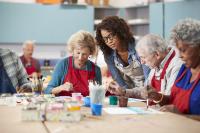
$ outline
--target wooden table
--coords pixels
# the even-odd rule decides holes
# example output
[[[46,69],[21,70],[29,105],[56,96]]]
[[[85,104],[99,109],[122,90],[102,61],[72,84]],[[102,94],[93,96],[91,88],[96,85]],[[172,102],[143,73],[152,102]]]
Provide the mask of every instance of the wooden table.
[[[85,117],[82,121],[78,122],[71,123],[53,122],[44,122],[51,133],[135,133],[174,133],[200,133],[200,122],[185,117],[180,115],[169,113],[153,115],[111,115],[104,112],[102,116],[98,117],[92,116],[89,108],[82,107],[82,110],[85,115]],[[0,133],[46,133],[47,131],[43,126],[42,122],[22,122],[20,116],[20,106],[14,107],[0,106]],[[139,106],[136,103],[135,106]]]
[[[0,106],[0,133],[46,133],[45,128],[43,126],[41,122],[25,122],[21,121],[21,106],[13,107],[4,106]]]

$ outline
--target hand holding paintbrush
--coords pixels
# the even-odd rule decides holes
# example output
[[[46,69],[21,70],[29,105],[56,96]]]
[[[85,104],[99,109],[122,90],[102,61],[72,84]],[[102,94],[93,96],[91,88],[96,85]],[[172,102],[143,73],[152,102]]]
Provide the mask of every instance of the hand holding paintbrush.
[[[120,87],[118,83],[114,81],[110,82],[107,88],[107,92],[108,91],[112,94],[119,95],[120,96],[124,96],[125,94],[125,89],[124,89],[121,87]]]

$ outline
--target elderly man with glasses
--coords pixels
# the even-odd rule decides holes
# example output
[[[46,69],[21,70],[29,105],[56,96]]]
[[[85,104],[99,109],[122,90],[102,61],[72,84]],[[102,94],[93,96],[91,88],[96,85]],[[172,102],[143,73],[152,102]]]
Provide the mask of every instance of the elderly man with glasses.
[[[109,88],[110,92],[119,95],[125,95],[129,97],[146,98],[147,98],[147,90],[150,91],[154,91],[159,92],[165,95],[170,95],[171,91],[171,88],[175,80],[179,70],[183,62],[180,59],[177,53],[173,48],[169,47],[168,46],[164,39],[156,35],[152,34],[149,34],[145,36],[137,43],[136,47],[136,51],[137,51],[140,58],[142,64],[145,64],[151,68],[151,70],[148,79],[146,83],[149,87],[141,87],[137,89],[123,91],[123,89],[118,86],[115,82],[112,83]],[[162,100],[162,97],[155,97],[157,98],[153,98],[155,103],[157,103]]]

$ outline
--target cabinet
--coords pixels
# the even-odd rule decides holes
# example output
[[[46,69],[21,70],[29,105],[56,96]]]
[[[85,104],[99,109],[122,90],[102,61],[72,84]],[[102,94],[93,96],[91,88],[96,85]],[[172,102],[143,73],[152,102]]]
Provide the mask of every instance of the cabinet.
[[[113,16],[113,15],[121,17],[125,19],[130,27],[132,32],[133,32],[135,38],[138,39],[145,35],[149,33],[149,5],[147,4],[143,5],[140,5],[123,8],[109,7],[95,7],[94,10],[94,30],[96,29],[96,25],[101,22],[102,19],[107,16]]]
[[[158,34],[167,39],[169,39],[172,27],[181,19],[188,18],[192,18],[200,20],[199,10],[200,8],[200,1],[198,0],[189,0],[185,1],[181,1],[165,3],[155,3],[150,5],[150,15],[151,13],[150,20],[150,32],[156,34]]]
[[[136,39],[137,40],[141,38],[143,36],[149,33],[149,6],[146,4],[147,5],[135,6],[124,8],[124,17],[127,22],[128,23],[130,27],[132,32],[133,32],[134,36]]]
[[[107,6],[98,6],[94,7],[94,30],[96,29],[96,25],[100,23],[104,17],[109,16],[120,16],[120,8],[111,7]]]

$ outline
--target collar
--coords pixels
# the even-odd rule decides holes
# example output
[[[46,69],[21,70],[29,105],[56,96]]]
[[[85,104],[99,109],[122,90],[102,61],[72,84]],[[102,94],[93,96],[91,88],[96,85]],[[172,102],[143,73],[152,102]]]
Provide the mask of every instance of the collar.
[[[72,64],[75,69],[84,70],[90,70],[88,69],[89,65],[88,67],[89,63],[87,62],[89,62],[88,59],[85,65],[81,68],[77,68],[75,65],[75,60],[73,56],[72,57]]]
[[[132,55],[135,55],[136,54],[135,47],[135,43],[133,42],[129,42],[128,47],[128,60],[132,59]],[[113,55],[115,60],[116,58],[119,62],[120,60],[120,63],[122,63],[120,59],[121,58],[118,58],[116,50],[113,50]]]
[[[170,56],[171,56],[174,50],[172,47],[171,49],[164,59],[162,61],[159,66],[159,69],[163,69]]]

